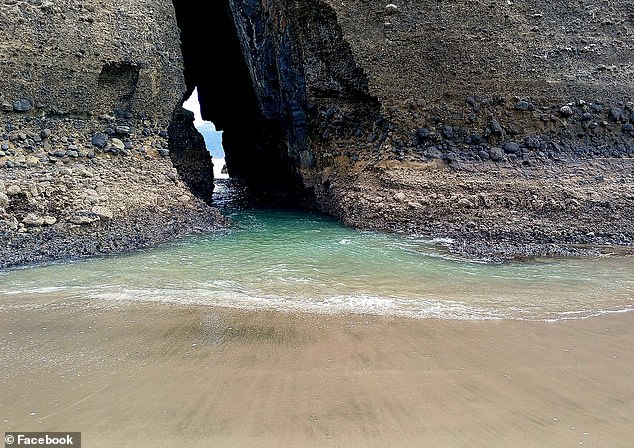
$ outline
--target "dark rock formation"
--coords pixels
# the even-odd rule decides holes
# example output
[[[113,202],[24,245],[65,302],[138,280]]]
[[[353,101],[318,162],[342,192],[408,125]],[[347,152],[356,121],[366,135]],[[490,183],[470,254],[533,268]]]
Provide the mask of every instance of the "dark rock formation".
[[[292,2],[286,1],[261,3],[255,0],[214,2],[214,14],[202,17],[194,4],[174,1],[182,35],[186,82],[190,93],[197,86],[204,118],[214,122],[223,130],[228,169],[233,176],[242,178],[269,200],[277,199],[298,202],[310,202],[311,192],[305,189],[301,168],[313,169],[322,152],[310,147],[313,140],[317,143],[335,136],[349,138],[359,133],[359,128],[372,126],[379,113],[379,102],[370,95],[366,75],[355,63],[350,47],[345,41],[333,10],[321,1]],[[206,70],[210,58],[217,68]]]
[[[182,108],[177,108],[168,129],[169,139],[169,155],[174,166],[190,189],[196,196],[211,204],[214,189],[213,178],[213,166],[210,154],[207,150],[203,136],[194,128],[194,114]]]
[[[226,1],[214,1],[205,6],[209,14],[202,14],[195,3],[184,0],[175,0],[174,5],[181,32],[182,50],[185,63],[184,71],[187,88],[187,97],[197,86],[203,119],[215,122],[218,129],[224,130],[223,145],[227,150],[227,159],[232,175],[239,177],[249,177],[249,173],[264,175],[263,169],[258,170],[258,164],[267,159],[256,154],[255,149],[257,122],[257,101],[241,49],[240,43]]]
[[[494,6],[477,2],[406,2],[388,8],[378,1],[341,3],[325,0],[296,1],[226,0],[214,3],[216,11],[210,18],[196,13],[195,6],[184,2],[175,2],[183,37],[186,76],[189,90],[199,86],[204,117],[219,123],[225,134],[229,171],[265,192],[305,197],[314,189],[321,208],[325,201],[319,179],[325,169],[338,167],[342,157],[351,161],[396,159],[429,160],[438,158],[453,162],[508,161],[519,164],[596,157],[628,157],[634,150],[632,127],[632,44],[625,39],[613,44],[612,37],[632,33],[632,22],[618,19],[631,13],[631,6],[622,0],[598,11],[592,2],[549,5],[526,2]],[[206,51],[219,67],[208,74],[198,62]],[[500,151],[500,147],[519,147],[512,153]]]
[[[189,117],[179,106],[197,86],[204,116],[223,130],[229,173],[244,180],[262,201],[312,205],[356,226],[413,231],[487,243],[516,233],[534,244],[631,244],[634,240],[634,200],[630,158],[634,157],[633,8],[628,0],[616,0],[600,6],[590,0],[551,2],[461,2],[410,0],[388,5],[376,0],[337,2],[330,0],[217,0],[206,6],[207,14],[201,14],[195,2],[154,0],[57,2],[10,0],[0,8],[0,114],[0,190],[10,203],[0,208],[0,229],[24,235],[46,226],[98,225],[104,216],[81,213],[108,205],[116,222],[140,203],[149,211],[158,205],[116,194],[118,204],[102,196],[104,185],[114,185],[127,159],[134,169],[124,176],[144,183],[138,172],[144,162],[165,174],[154,184],[162,187],[169,203],[160,205],[161,210],[205,209],[183,193],[185,187],[207,202],[211,194],[211,163]],[[98,165],[100,180],[76,179],[70,183],[78,195],[56,203],[49,194],[65,194],[53,176],[70,168],[74,174]],[[22,189],[20,195],[8,195],[10,186]],[[585,231],[567,232],[569,226]]]

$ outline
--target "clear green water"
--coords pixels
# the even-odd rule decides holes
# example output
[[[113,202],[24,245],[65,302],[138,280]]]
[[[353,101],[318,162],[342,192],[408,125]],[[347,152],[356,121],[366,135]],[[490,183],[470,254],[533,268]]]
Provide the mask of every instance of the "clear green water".
[[[188,238],[156,249],[124,255],[0,272],[0,310],[86,301],[111,306],[130,301],[207,305],[247,309],[334,313],[364,313],[418,318],[551,320],[583,318],[608,313],[634,310],[634,259],[621,257],[551,260],[531,263],[494,265],[450,259],[430,243],[419,239],[351,230],[322,215],[296,212],[259,210],[233,213],[235,225],[229,232]]]

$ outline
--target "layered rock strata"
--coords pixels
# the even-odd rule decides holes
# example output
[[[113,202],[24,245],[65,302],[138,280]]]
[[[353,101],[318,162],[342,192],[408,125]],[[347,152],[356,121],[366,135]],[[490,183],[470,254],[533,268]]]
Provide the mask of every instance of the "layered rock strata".
[[[578,253],[587,250],[577,245],[607,246],[604,250],[634,242],[634,194],[632,172],[634,152],[633,9],[629,2],[618,1],[598,7],[595,2],[461,2],[405,1],[387,5],[377,1],[337,2],[326,0],[260,2],[255,0],[229,0],[264,123],[274,122],[301,187],[311,192],[317,205],[352,226],[417,233],[453,239],[452,249],[489,258],[506,258],[524,254]]]
[[[68,1],[4,1],[0,7],[0,226],[0,267],[28,262],[123,251],[146,246],[197,230],[211,230],[225,221],[199,198],[208,199],[211,190],[175,170],[171,155],[181,167],[183,147],[169,143],[168,132],[169,122],[194,120],[178,114],[185,90],[179,32],[171,2],[153,1],[81,2]],[[196,174],[208,169],[208,183],[212,186],[211,161],[203,146],[202,150],[207,158],[195,154],[195,146],[185,148],[197,161]]]
[[[211,15],[203,16],[191,2],[152,0],[61,2],[6,0],[0,9],[0,94],[2,126],[0,161],[0,233],[9,242],[48,232],[94,234],[137,213],[137,229],[146,236],[155,216],[198,216],[207,229],[216,218],[202,200],[210,202],[211,164],[187,114],[179,108],[184,98],[198,87],[204,117],[217,123],[224,132],[229,172],[245,180],[263,201],[304,204],[330,213],[350,225],[451,239],[451,249],[488,259],[580,251],[579,244],[610,248],[634,243],[634,192],[632,174],[634,151],[634,10],[630,2],[619,0],[599,5],[594,1],[537,2],[405,1],[389,4],[373,0],[338,2],[330,0],[224,0],[213,3]],[[152,197],[146,177],[131,174],[125,188],[144,192],[137,198],[110,200],[102,190],[116,190],[125,166],[157,175],[163,202],[158,213],[141,198]],[[73,176],[93,169],[93,175],[70,182],[77,197],[61,193],[65,201],[51,199],[66,176]],[[105,207],[111,212],[102,216],[92,208]]]

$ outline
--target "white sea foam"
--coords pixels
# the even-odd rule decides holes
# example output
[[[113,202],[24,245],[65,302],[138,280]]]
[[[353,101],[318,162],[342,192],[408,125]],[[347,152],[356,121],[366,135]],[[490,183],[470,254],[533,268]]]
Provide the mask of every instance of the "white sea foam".
[[[479,320],[502,319],[508,317],[496,311],[472,306],[460,302],[433,300],[409,300],[400,298],[378,297],[367,295],[339,295],[310,300],[298,298],[248,294],[238,291],[211,291],[207,289],[200,289],[184,291],[157,289],[125,289],[123,290],[106,290],[89,293],[88,298],[109,302],[150,302],[180,306],[210,306],[234,308],[251,311],[266,310],[286,312],[299,312],[329,314],[362,314],[423,319],[430,318],[464,320]]]
[[[331,314],[361,314],[421,319],[482,320],[498,320],[503,319],[553,322],[563,320],[585,319],[596,316],[634,311],[634,304],[627,304],[611,309],[587,309],[560,311],[540,309],[536,306],[505,306],[492,300],[487,306],[470,304],[460,301],[444,299],[389,297],[376,296],[368,294],[339,294],[321,297],[284,296],[259,293],[249,290],[237,282],[217,280],[199,284],[195,287],[186,289],[158,288],[132,288],[121,285],[94,288],[78,287],[47,287],[16,290],[4,293],[6,297],[22,296],[21,300],[0,301],[0,310],[17,309],[36,309],[64,307],[65,303],[78,302],[96,306],[100,304],[107,308],[128,302],[155,303],[183,306],[207,306],[233,308],[251,311],[270,310],[270,311]],[[37,301],[36,299],[57,298],[56,301]],[[306,280],[297,278],[298,283]]]
[[[0,290],[0,294],[8,296],[31,295],[47,294],[51,293],[68,291],[72,289],[77,289],[72,287],[64,286],[57,286],[55,287],[36,287],[20,289],[10,290]]]

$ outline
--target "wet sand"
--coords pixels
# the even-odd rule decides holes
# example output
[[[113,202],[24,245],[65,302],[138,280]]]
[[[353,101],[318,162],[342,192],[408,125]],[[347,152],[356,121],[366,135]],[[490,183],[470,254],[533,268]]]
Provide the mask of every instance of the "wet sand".
[[[634,312],[578,321],[555,322],[410,320],[368,316],[259,313],[204,307],[184,308],[153,304],[127,304],[109,308],[86,300],[81,303],[55,302],[51,305],[0,309],[0,425],[11,431],[82,431],[85,447],[137,446],[238,447],[474,447],[631,447],[634,442]]]

